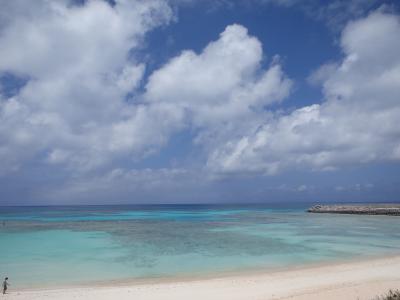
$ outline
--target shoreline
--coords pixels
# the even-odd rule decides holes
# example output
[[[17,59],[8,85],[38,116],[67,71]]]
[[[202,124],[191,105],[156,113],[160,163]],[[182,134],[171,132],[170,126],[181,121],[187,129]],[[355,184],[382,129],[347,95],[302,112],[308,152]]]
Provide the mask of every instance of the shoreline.
[[[89,300],[94,299],[129,299],[136,298],[146,300],[171,299],[178,300],[188,298],[190,293],[192,299],[283,299],[319,299],[323,295],[325,299],[370,299],[391,289],[400,288],[400,253],[377,258],[377,257],[355,259],[337,262],[327,262],[270,270],[247,271],[233,274],[221,274],[210,277],[185,276],[181,278],[159,278],[155,281],[143,280],[135,280],[100,283],[46,288],[30,288],[15,290],[11,289],[8,298],[21,300],[50,298],[55,299],[69,299],[73,298]],[[331,294],[333,298],[327,298],[326,293]]]
[[[231,270],[213,271],[195,274],[183,273],[175,275],[131,278],[111,279],[87,281],[73,283],[59,284],[51,284],[40,286],[34,284],[25,286],[18,287],[17,291],[31,291],[54,290],[82,288],[119,287],[124,287],[146,285],[168,284],[219,279],[226,279],[247,276],[258,276],[282,273],[283,272],[298,271],[323,267],[330,267],[357,263],[372,262],[378,260],[394,258],[400,258],[400,252],[390,252],[383,254],[378,254],[358,256],[343,258],[336,258],[332,260],[328,260],[300,263],[282,266],[264,266]]]

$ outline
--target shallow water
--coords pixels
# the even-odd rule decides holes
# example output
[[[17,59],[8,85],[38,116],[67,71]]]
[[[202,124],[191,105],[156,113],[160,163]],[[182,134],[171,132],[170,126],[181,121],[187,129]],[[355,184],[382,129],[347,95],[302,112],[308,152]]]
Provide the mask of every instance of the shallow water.
[[[305,205],[253,206],[172,206],[31,207],[0,208],[0,276],[8,275],[16,287],[63,285],[100,281],[192,275],[206,275],[221,272],[237,271],[259,268],[267,269],[363,257],[400,253],[400,217],[314,214],[305,213]]]

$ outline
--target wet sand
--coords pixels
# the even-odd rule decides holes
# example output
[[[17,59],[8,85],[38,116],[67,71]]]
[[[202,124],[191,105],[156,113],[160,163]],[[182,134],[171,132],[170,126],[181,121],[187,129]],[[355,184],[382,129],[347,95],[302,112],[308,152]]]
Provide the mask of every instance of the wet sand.
[[[225,276],[217,278],[185,280],[151,283],[131,283],[62,288],[22,290],[21,291],[10,289],[10,293],[3,299],[27,300],[44,299],[53,299],[68,300],[72,299],[97,300],[119,299],[164,300],[214,300],[260,300],[275,299],[310,300],[349,299],[369,300],[392,289],[400,288],[400,255],[382,258],[315,266],[311,266],[281,271],[261,272]]]

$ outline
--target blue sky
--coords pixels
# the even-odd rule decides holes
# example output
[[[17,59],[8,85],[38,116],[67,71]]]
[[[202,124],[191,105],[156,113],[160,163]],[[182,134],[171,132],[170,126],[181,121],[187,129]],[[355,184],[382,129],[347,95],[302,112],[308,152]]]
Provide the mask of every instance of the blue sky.
[[[400,6],[397,1],[356,0],[352,1],[275,0],[221,1],[196,0],[102,1],[3,1],[0,16],[0,194],[0,205],[50,204],[145,203],[204,203],[300,201],[400,201],[400,131],[398,124],[400,117]]]

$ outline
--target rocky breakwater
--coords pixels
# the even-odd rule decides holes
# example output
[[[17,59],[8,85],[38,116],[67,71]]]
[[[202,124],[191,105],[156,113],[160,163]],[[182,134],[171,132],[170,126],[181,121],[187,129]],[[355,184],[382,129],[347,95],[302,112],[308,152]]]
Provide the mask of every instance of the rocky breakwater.
[[[344,205],[315,205],[308,209],[307,211],[311,213],[326,213],[345,214],[349,214],[372,215],[381,215],[400,216],[400,203],[396,204],[376,204]]]

